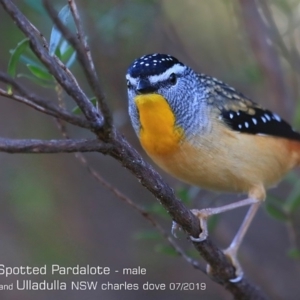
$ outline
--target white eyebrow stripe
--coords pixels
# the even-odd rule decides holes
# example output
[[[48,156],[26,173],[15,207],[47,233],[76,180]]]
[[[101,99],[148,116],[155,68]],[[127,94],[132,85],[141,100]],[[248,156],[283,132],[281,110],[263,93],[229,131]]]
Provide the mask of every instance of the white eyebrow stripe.
[[[164,81],[169,78],[169,77],[172,73],[179,74],[183,73],[185,71],[186,67],[179,64],[175,64],[170,68],[168,69],[164,72],[162,74],[149,76],[149,80],[151,84],[157,84],[155,83],[160,82]]]
[[[129,74],[126,74],[126,79],[133,85],[137,85],[138,81],[138,79],[136,78],[131,77]]]

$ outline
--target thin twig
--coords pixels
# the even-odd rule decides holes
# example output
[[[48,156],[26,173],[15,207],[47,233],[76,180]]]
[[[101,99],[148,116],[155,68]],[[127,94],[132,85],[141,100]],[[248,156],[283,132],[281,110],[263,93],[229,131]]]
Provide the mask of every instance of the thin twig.
[[[90,128],[90,127],[89,123],[85,120],[75,115],[69,114],[66,110],[62,109],[55,109],[53,106],[51,109],[44,107],[46,106],[41,105],[41,102],[39,101],[40,104],[37,104],[30,99],[23,96],[18,95],[9,93],[4,90],[0,88],[0,95],[4,97],[9,98],[18,102],[25,104],[30,107],[36,110],[51,116],[62,119],[71,124],[81,127],[86,128]],[[36,96],[35,99],[37,99]]]
[[[95,68],[94,63],[92,59],[91,52],[87,42],[87,38],[85,35],[80,18],[80,17],[75,0],[68,0],[68,1],[72,14],[77,30],[78,37],[84,48],[85,49],[86,55],[89,61],[89,64],[93,73],[95,74]]]
[[[9,93],[6,91],[0,88],[0,94],[1,96],[15,100],[18,102],[25,104],[36,110],[46,114],[48,114],[52,116],[58,117],[59,116],[52,111],[48,110],[45,108],[34,103],[28,99],[26,98],[15,94]]]
[[[105,128],[104,133],[107,138],[110,133],[112,126],[112,118],[109,109],[105,100],[104,94],[101,88],[99,83],[99,79],[92,62],[90,52],[81,25],[78,25],[77,30],[78,28],[79,39],[71,33],[69,29],[65,26],[58,17],[58,14],[48,0],[44,0],[44,5],[49,15],[54,23],[61,32],[66,40],[73,46],[76,51],[77,56],[80,63],[83,69],[87,79],[97,99],[99,104],[100,110],[104,118],[105,124],[104,123]],[[80,23],[79,15],[74,0],[70,3],[76,26]]]
[[[47,41],[44,35],[30,22],[32,28],[41,39],[42,39],[43,43],[43,47],[48,51],[49,51],[49,46]]]
[[[74,76],[70,76],[71,72],[62,63],[58,63],[58,59],[50,55],[48,51],[41,45],[40,41],[36,36],[34,28],[32,28],[31,24],[27,19],[15,5],[9,0],[1,0],[1,4],[8,13],[14,20],[16,24],[25,35],[29,38],[30,44],[31,49],[70,96],[74,99],[81,110],[88,120],[92,123],[94,130],[101,130],[103,126],[103,121],[98,112],[94,106],[89,100],[88,98],[80,88]]]
[[[90,123],[86,120],[68,112],[66,109],[60,108],[51,101],[44,99],[33,93],[26,90],[24,86],[19,83],[8,75],[0,71],[0,81],[12,85],[14,89],[20,93],[24,97],[20,97],[14,94],[10,94],[1,89],[2,95],[23,103],[30,106],[30,102],[36,105],[35,109],[42,108],[46,109],[43,112],[56,117],[59,117],[64,120],[71,124],[79,126],[85,128],[91,128]]]

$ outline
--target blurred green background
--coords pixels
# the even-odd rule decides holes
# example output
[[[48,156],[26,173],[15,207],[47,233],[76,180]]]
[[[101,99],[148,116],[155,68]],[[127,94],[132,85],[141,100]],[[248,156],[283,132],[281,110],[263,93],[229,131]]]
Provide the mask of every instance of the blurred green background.
[[[160,52],[173,55],[196,70],[218,78],[233,86],[251,98],[279,114],[300,130],[300,87],[299,83],[300,67],[299,43],[300,25],[300,1],[288,0],[256,1],[200,0],[129,1],[121,0],[107,1],[77,0],[81,15],[101,83],[114,116],[114,123],[147,160],[132,130],[127,113],[127,101],[125,75],[127,68],[135,58],[147,53]],[[206,291],[173,292],[169,291],[148,292],[142,290],[131,292],[110,291],[82,292],[75,291],[41,292],[0,291],[1,299],[100,299],[183,299],[231,299],[230,295],[221,287],[179,257],[163,253],[164,239],[146,238],[146,232],[153,230],[146,220],[96,182],[71,154],[39,155],[8,154],[0,153],[0,263],[9,266],[39,266],[57,263],[67,266],[81,265],[108,266],[114,269],[141,266],[147,268],[147,276],[123,276],[114,273],[108,277],[99,277],[99,282],[136,282],[141,284],[147,281],[157,283],[184,282],[204,282],[208,285]],[[299,211],[300,193],[299,172],[295,171],[280,185],[269,192],[268,205],[260,210],[245,239],[240,252],[240,259],[247,277],[258,285],[273,299],[297,299],[299,293],[300,263],[298,250],[300,245],[300,215]],[[10,138],[39,138],[44,139],[61,138],[56,124],[52,119],[10,99],[0,98],[0,136]],[[106,179],[137,203],[153,210],[154,197],[142,187],[136,179],[111,158],[96,154],[87,154],[87,160]],[[196,208],[221,205],[242,198],[242,195],[221,195],[201,190],[196,193],[188,187],[163,173],[168,183],[176,189],[195,195],[189,197],[190,207]],[[0,30],[1,44],[0,67],[2,71],[6,70],[10,55],[9,50],[14,48],[24,37],[1,6],[0,11]],[[211,235],[217,244],[224,248],[229,244],[244,216],[246,209],[242,209],[221,215]],[[14,2],[38,29],[49,39],[52,25],[39,0],[24,0]],[[36,93],[56,102],[57,96],[54,90],[43,88],[23,78],[23,83]],[[71,69],[88,95],[92,96],[79,65],[75,63]],[[193,257],[198,258],[183,234],[178,241]],[[72,137],[91,137],[85,130],[69,127]],[[155,216],[169,232],[172,219]],[[14,282],[17,277],[1,278],[0,284]],[[71,110],[76,105],[64,94],[67,107]],[[67,2],[58,0],[53,2],[58,10]],[[64,281],[77,280],[79,277],[55,277]],[[26,67],[20,63],[19,71],[26,72]],[[96,278],[84,276],[82,280]]]

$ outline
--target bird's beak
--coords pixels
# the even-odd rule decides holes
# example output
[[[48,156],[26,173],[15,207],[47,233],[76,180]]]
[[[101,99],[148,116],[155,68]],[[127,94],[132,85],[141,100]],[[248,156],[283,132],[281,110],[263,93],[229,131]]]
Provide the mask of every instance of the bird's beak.
[[[137,94],[147,94],[152,93],[157,89],[152,85],[148,79],[140,79],[140,81],[138,83],[136,91],[137,91]]]

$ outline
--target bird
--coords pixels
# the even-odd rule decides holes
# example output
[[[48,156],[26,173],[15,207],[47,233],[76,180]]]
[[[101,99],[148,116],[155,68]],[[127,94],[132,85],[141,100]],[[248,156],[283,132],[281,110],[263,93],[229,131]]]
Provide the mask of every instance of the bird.
[[[162,169],[176,178],[188,184],[215,191],[247,194],[246,198],[229,204],[213,208],[193,209],[192,212],[198,217],[202,231],[199,237],[191,237],[193,242],[202,242],[208,237],[207,221],[208,217],[244,206],[250,206],[239,229],[229,246],[223,251],[235,268],[236,277],[229,280],[238,283],[243,277],[243,271],[237,257],[237,252],[248,229],[260,205],[266,198],[266,190],[274,186],[292,169],[300,165],[300,134],[276,113],[264,108],[229,85],[213,77],[197,72],[169,54],[153,53],[135,59],[126,72],[129,116],[133,127],[143,148],[150,158]]]

